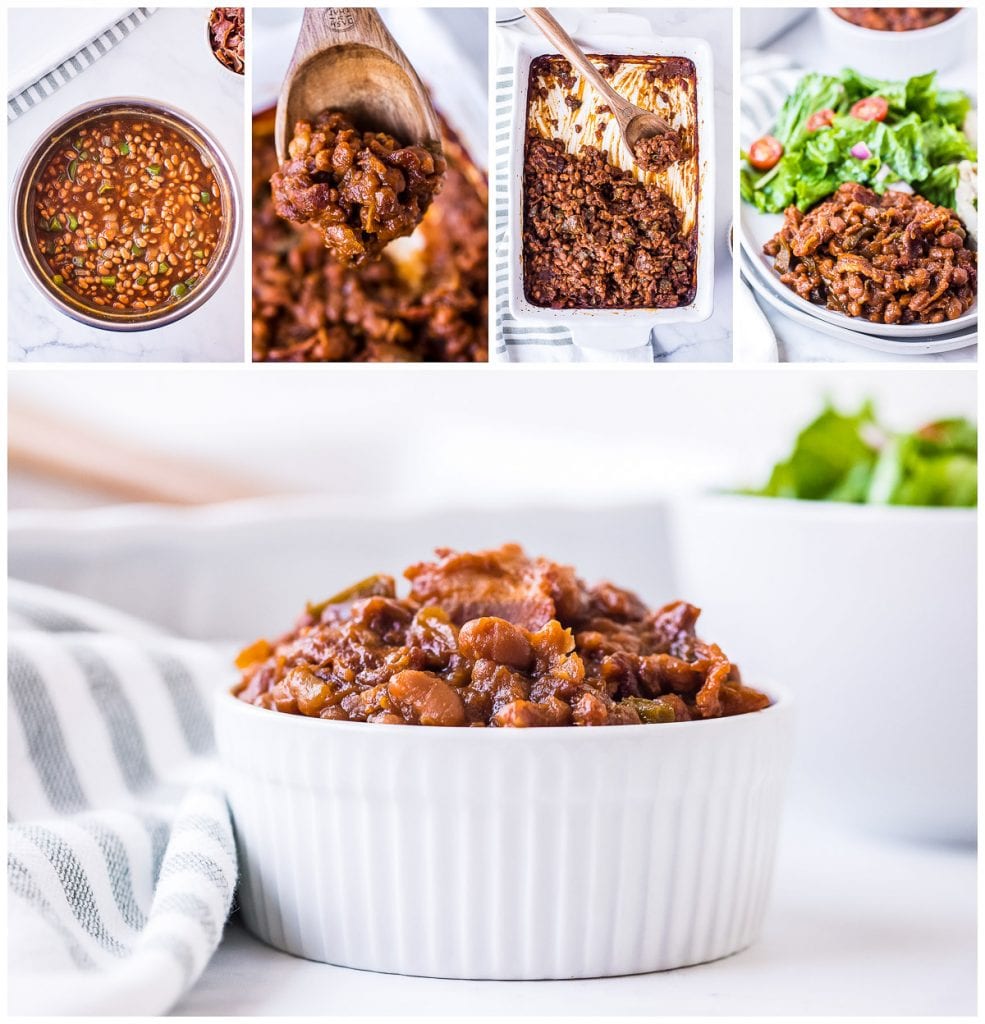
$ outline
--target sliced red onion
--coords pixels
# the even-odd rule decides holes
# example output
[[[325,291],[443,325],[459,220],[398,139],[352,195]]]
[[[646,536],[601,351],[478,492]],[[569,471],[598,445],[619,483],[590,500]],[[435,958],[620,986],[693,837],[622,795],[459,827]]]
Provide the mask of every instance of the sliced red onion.
[[[864,160],[870,159],[872,155],[867,145],[863,142],[857,142],[850,150],[851,155],[857,159]]]

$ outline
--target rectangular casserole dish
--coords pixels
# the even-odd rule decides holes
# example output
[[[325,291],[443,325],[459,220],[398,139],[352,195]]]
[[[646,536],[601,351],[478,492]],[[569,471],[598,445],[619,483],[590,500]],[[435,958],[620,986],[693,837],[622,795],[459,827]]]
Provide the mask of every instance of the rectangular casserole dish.
[[[692,302],[672,309],[551,309],[532,304],[525,296],[523,273],[523,186],[530,65],[536,57],[554,52],[550,45],[538,37],[523,38],[516,45],[513,73],[514,85],[508,177],[509,215],[509,303],[511,315],[524,322],[563,325],[572,331],[574,341],[600,348],[616,349],[645,343],[647,328],[663,324],[700,322],[711,316],[713,301],[714,255],[714,198],[713,65],[710,47],[702,40],[684,37],[672,38],[653,35],[647,22],[633,15],[608,15],[584,20],[574,34],[578,43],[589,53],[635,56],[663,55],[687,58],[693,62],[696,71],[698,163],[697,171],[696,288]]]

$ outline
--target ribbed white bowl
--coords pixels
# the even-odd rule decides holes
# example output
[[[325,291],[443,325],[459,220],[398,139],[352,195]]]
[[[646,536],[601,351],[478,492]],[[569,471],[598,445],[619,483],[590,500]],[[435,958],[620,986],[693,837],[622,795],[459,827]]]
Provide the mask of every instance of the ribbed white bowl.
[[[769,886],[790,742],[789,700],[783,697],[765,711],[721,720],[649,726],[509,730],[382,726],[311,719],[257,709],[223,693],[217,703],[217,737],[241,860],[240,902],[246,926],[265,942],[308,959],[375,971],[452,978],[517,979],[590,977],[648,972],[708,961],[743,949],[758,935]]]

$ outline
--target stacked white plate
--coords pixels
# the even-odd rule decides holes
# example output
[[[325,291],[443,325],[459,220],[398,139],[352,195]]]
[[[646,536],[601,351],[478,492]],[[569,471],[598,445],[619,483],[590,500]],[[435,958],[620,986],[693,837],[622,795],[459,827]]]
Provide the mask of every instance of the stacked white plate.
[[[876,351],[917,355],[955,350],[977,344],[977,300],[967,312],[958,319],[942,324],[885,325],[858,318],[853,318],[807,301],[781,283],[773,267],[773,260],[763,253],[763,246],[780,228],[783,216],[762,213],[749,204],[743,202],[738,227],[741,272],[743,278],[759,297],[778,312],[818,332]]]

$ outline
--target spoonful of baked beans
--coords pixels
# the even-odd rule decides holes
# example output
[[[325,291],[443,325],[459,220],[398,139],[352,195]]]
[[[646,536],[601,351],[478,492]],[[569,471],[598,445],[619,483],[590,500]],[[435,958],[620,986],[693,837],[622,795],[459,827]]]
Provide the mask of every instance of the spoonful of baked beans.
[[[280,169],[270,180],[277,214],[297,224],[310,224],[320,230],[328,247],[340,262],[355,265],[377,257],[390,240],[413,233],[440,187],[445,169],[439,121],[422,82],[374,8],[306,8],[297,43],[276,105],[275,142]]]
[[[677,132],[660,116],[637,106],[618,94],[595,65],[546,8],[522,9],[529,19],[596,91],[602,95],[613,113],[623,139],[639,165],[645,170],[660,171],[678,161],[682,157],[681,141]]]

